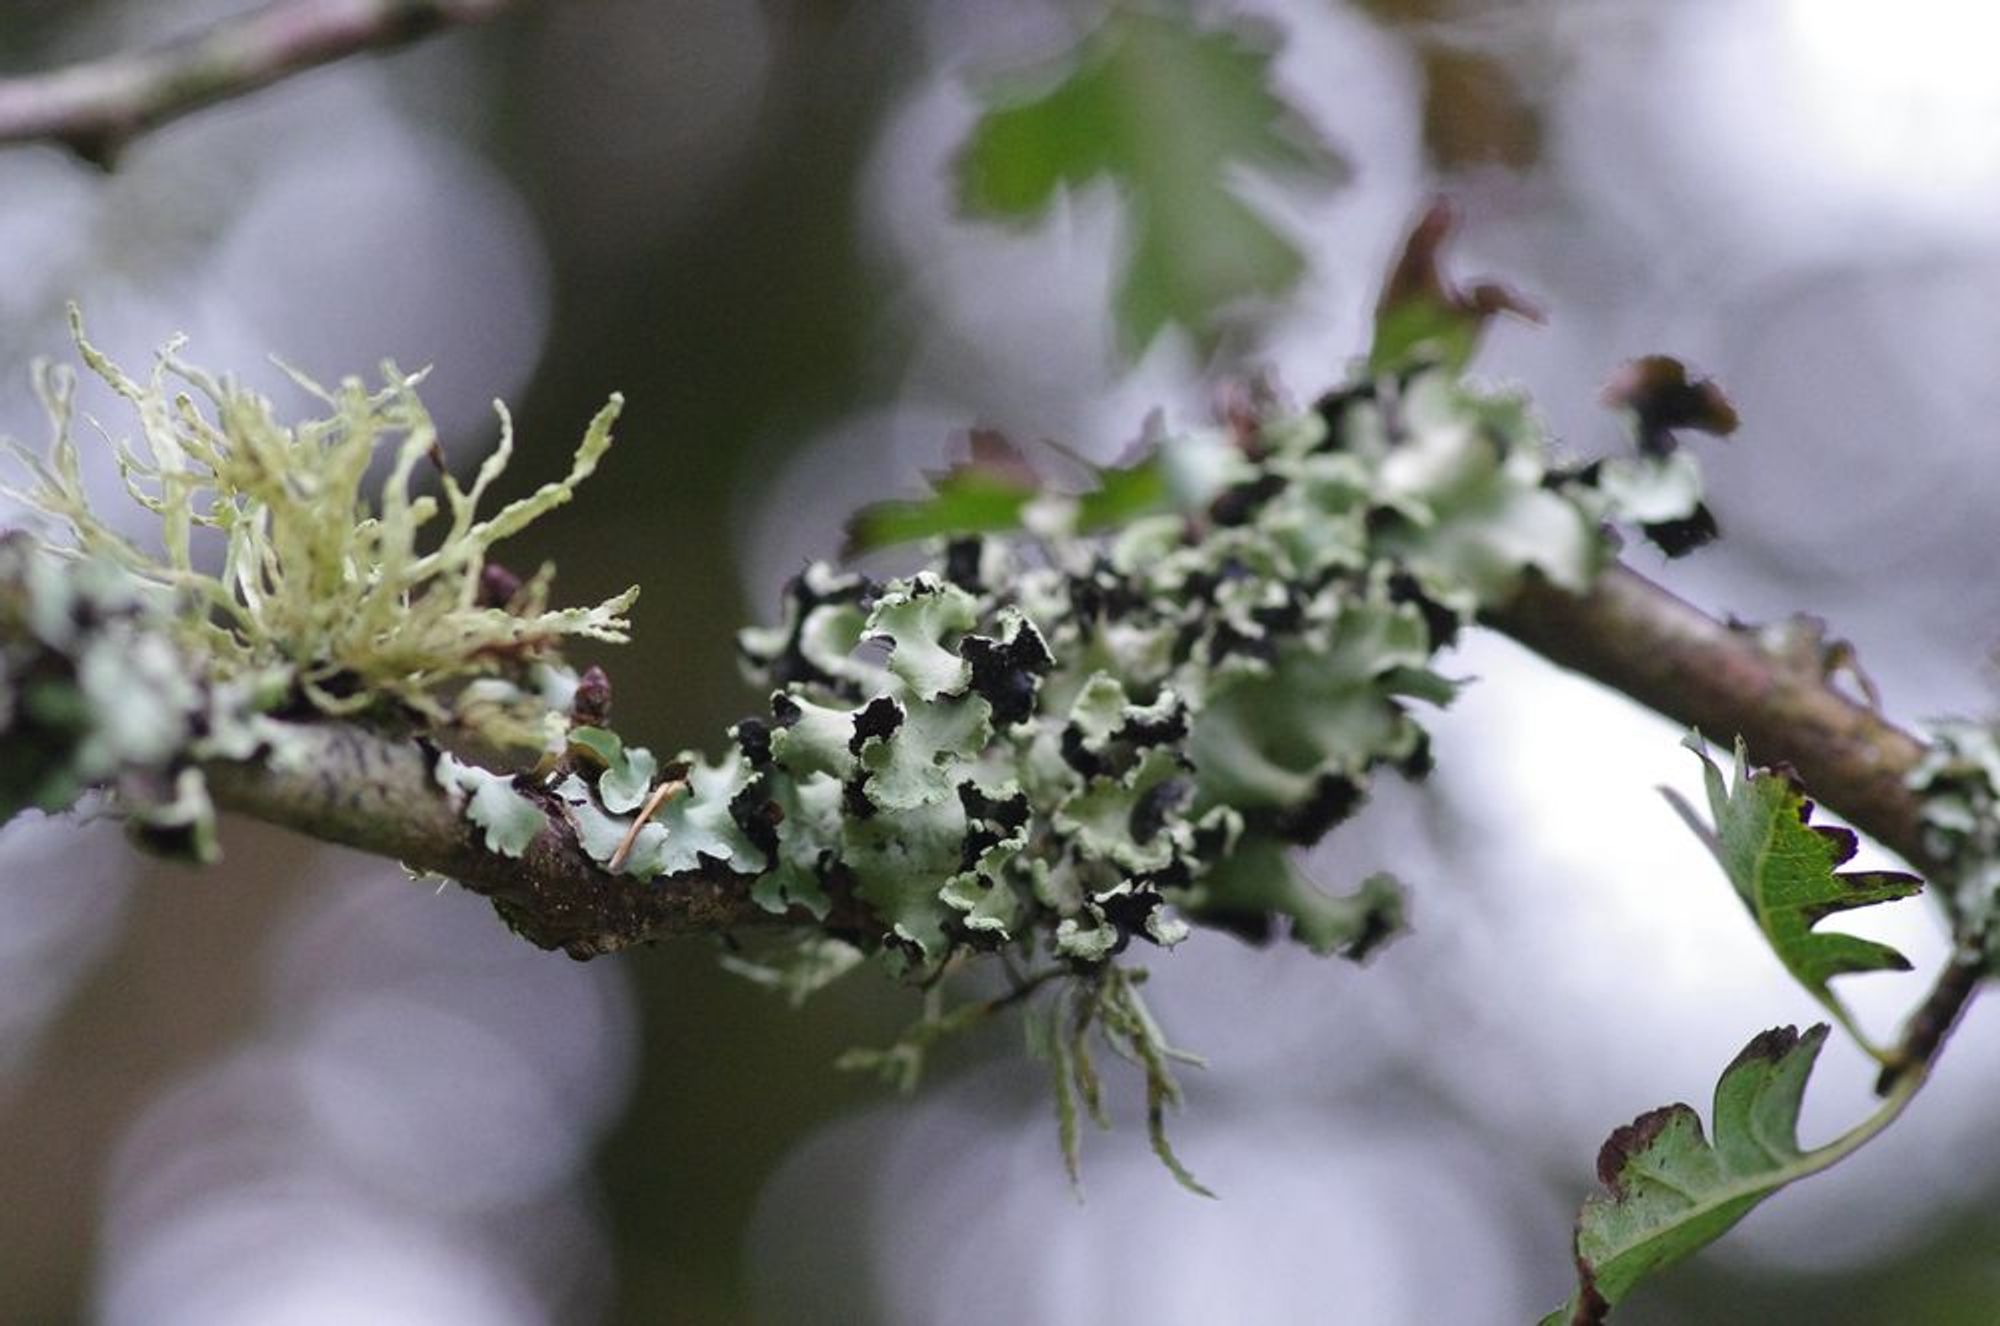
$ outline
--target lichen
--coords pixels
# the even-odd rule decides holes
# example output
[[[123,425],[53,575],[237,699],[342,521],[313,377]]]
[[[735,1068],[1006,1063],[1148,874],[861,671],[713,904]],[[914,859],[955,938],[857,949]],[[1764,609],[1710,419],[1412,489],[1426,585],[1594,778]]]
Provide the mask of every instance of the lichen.
[[[738,965],[799,996],[871,954],[932,991],[934,1007],[895,1047],[852,1061],[907,1075],[940,1033],[1053,984],[1062,989],[1042,1042],[1055,1059],[1072,1162],[1078,1111],[1101,1118],[1091,1035],[1141,1065],[1156,1150],[1193,1187],[1163,1138],[1175,1056],[1140,999],[1131,949],[1171,949],[1198,924],[1361,960],[1397,932],[1406,906],[1396,881],[1375,873],[1346,895],[1320,891],[1290,859],[1361,808],[1382,769],[1421,779],[1431,765],[1421,714],[1458,691],[1434,660],[1481,611],[1504,603],[1530,576],[1582,590],[1616,550],[1615,519],[1655,530],[1701,512],[1693,467],[1654,434],[1683,418],[1640,411],[1636,460],[1558,469],[1542,425],[1516,394],[1475,387],[1450,359],[1379,366],[1303,411],[1262,395],[1216,427],[1153,435],[1151,453],[1078,495],[1048,492],[990,443],[981,464],[1006,463],[1008,502],[965,505],[963,482],[858,528],[939,532],[928,568],[884,582],[818,563],[789,585],[780,621],[740,634],[741,662],[767,698],[718,755],[685,750],[664,761],[607,726],[607,688],[561,666],[565,639],[622,639],[630,593],[589,609],[549,610],[547,571],[522,585],[492,571],[488,549],[571,495],[608,447],[617,398],[594,421],[566,478],[482,520],[475,509],[512,451],[509,430],[468,489],[441,472],[442,501],[410,492],[437,439],[410,378],[385,365],[383,388],[305,386],[332,409],[328,418],[285,428],[264,400],[163,354],[149,383],[130,380],[78,334],[85,358],[138,412],[145,449],[114,443],[129,494],[162,517],[165,555],[144,554],[85,503],[67,376],[41,375],[57,438],[25,496],[69,527],[68,562],[9,543],[15,574],[0,565],[0,608],[28,623],[29,654],[0,656],[0,735],[45,751],[0,806],[60,804],[94,782],[131,788],[136,819],[203,845],[210,818],[196,765],[205,753],[247,758],[275,707],[541,751],[533,769],[500,774],[442,753],[435,778],[496,854],[518,858],[552,824],[608,872],[666,889],[733,876],[762,909],[792,922],[794,938]],[[1000,953],[1013,985],[998,1000],[947,1010],[938,978],[986,953]],[[38,690],[50,657],[69,703],[127,680],[147,703],[78,718]],[[99,624],[87,649],[58,638],[97,576],[112,588],[92,621],[143,621],[131,638]],[[372,506],[361,493],[369,462],[386,449],[390,473]],[[196,530],[220,536],[220,573],[200,569]],[[60,564],[56,597],[35,587]]]
[[[671,805],[681,822],[717,826],[725,809],[744,838],[759,841],[785,885],[766,890],[773,902],[839,887],[865,902],[882,927],[875,939],[912,972],[933,972],[956,952],[1004,946],[1090,966],[1185,934],[1184,917],[1263,936],[1285,928],[1318,951],[1371,951],[1392,928],[1401,903],[1381,877],[1349,901],[1321,894],[1293,876],[1284,848],[1314,840],[1357,809],[1383,766],[1421,777],[1429,751],[1416,706],[1448,702],[1456,688],[1430,660],[1480,608],[1498,603],[1529,573],[1581,588],[1607,557],[1606,498],[1551,473],[1541,428],[1515,398],[1476,391],[1444,369],[1361,383],[1306,414],[1273,412],[1241,431],[1208,430],[1173,441],[1183,469],[1229,477],[1196,505],[1136,520],[1106,541],[1045,529],[1037,551],[977,535],[940,549],[935,568],[879,585],[827,566],[813,566],[786,592],[784,620],[740,637],[747,671],[771,690],[767,713],[738,726],[733,773],[716,766]],[[701,858],[754,874],[738,843],[725,843]]]
[[[2000,733],[1993,724],[1961,719],[1936,722],[1928,726],[1929,745],[1909,778],[1909,786],[1918,794],[1926,849],[1950,870],[1943,883],[1949,890],[1947,902],[1958,935],[1985,948],[1989,968],[2000,972]]]
[[[477,508],[512,456],[512,427],[502,407],[500,443],[465,488],[444,468],[436,428],[416,393],[421,379],[385,364],[379,389],[349,378],[331,392],[295,373],[292,379],[327,408],[326,415],[286,425],[265,398],[184,362],[172,342],[143,381],[129,375],[88,340],[73,309],[73,334],[83,362],[131,409],[139,440],[108,437],[125,493],[159,521],[158,552],[123,533],[90,503],[76,431],[76,378],[69,369],[37,364],[34,380],[54,433],[46,456],[7,442],[22,481],[2,489],[59,531],[46,538],[16,531],[0,541],[0,727],[9,754],[0,781],[0,823],[24,807],[65,808],[91,787],[107,787],[145,846],[206,861],[215,855],[213,813],[198,765],[206,759],[282,758],[286,728],[266,715],[343,715],[500,748],[559,744],[575,679],[561,663],[560,646],[571,639],[623,640],[634,589],[594,607],[551,609],[549,569],[522,582],[487,560],[491,548],[569,498],[604,456],[621,402],[615,397],[592,422],[565,478],[484,516]],[[448,759],[438,767],[497,852],[518,856],[543,816],[500,778]],[[419,468],[436,463],[439,496],[413,494]],[[389,472],[370,497],[367,476],[385,454]],[[624,776],[644,784],[653,771],[633,768]]]
[[[520,858],[537,835],[547,827],[547,819],[537,803],[513,786],[514,778],[463,762],[447,753],[439,755],[434,774],[437,783],[461,809],[463,814],[480,828],[488,850],[512,858]]]
[[[765,711],[736,725],[725,758],[676,757],[684,785],[656,816],[628,810],[640,793],[624,769],[645,753],[606,743],[592,771],[563,773],[557,790],[587,851],[602,862],[630,843],[624,869],[673,888],[677,874],[737,872],[762,905],[799,922],[797,951],[760,958],[758,978],[798,992],[835,972],[816,926],[834,895],[858,901],[873,924],[838,940],[933,988],[928,1013],[892,1046],[846,1060],[907,1081],[934,1039],[1055,979],[1068,990],[1041,1044],[1056,1058],[1066,1151],[1074,1147],[1077,1110],[1100,1115],[1086,1030],[1141,1064],[1161,1158],[1192,1185],[1158,1130],[1177,1094],[1165,1041],[1138,999],[1131,947],[1171,948],[1202,923],[1260,940],[1286,935],[1316,952],[1364,959],[1399,929],[1406,904],[1395,880],[1378,872],[1345,896],[1319,890],[1289,860],[1359,809],[1382,768],[1420,779],[1431,764],[1421,709],[1449,703],[1458,688],[1433,662],[1481,610],[1502,604],[1531,575],[1582,590],[1617,548],[1608,520],[1682,520],[1699,504],[1699,485],[1685,454],[1581,472],[1552,467],[1548,436],[1517,396],[1478,389],[1445,366],[1357,380],[1304,413],[1272,407],[1223,427],[1162,438],[1139,466],[1168,465],[1149,506],[1104,535],[1084,531],[1090,496],[1022,499],[1014,508],[1027,539],[973,533],[933,543],[930,567],[883,583],[818,563],[786,589],[781,620],[738,637],[745,672],[769,693]],[[997,1000],[946,1008],[935,979],[977,954],[999,951],[1016,974],[1013,992]],[[939,507],[899,503],[897,525],[949,529],[964,484],[944,475]],[[1147,489],[1121,470],[1100,477],[1123,493]]]
[[[202,861],[215,857],[213,810],[194,762],[205,756],[247,751],[269,741],[242,686],[210,686],[173,636],[174,607],[169,598],[103,559],[64,560],[19,531],[0,535],[0,742],[0,824],[23,809],[66,810],[90,789],[107,788],[136,838],[157,852]]]
[[[218,683],[250,677],[291,692],[319,713],[413,717],[430,727],[462,726],[503,745],[542,740],[544,706],[525,680],[569,639],[624,640],[634,589],[591,607],[551,609],[548,570],[521,583],[488,567],[490,549],[573,496],[607,451],[621,402],[616,396],[592,421],[565,477],[484,517],[477,508],[513,455],[512,422],[500,406],[500,441],[466,488],[444,467],[437,428],[416,392],[422,379],[385,362],[377,389],[351,377],[329,391],[294,371],[292,381],[326,408],[323,416],[285,424],[266,398],[187,363],[170,342],[145,380],[134,378],[89,342],[73,309],[74,338],[85,364],[132,409],[139,439],[110,438],[125,492],[161,523],[157,555],[124,535],[90,504],[75,429],[75,377],[67,368],[38,365],[34,376],[55,434],[46,457],[12,444],[28,481],[7,491],[66,529],[65,552],[119,568],[138,584],[170,592],[188,607],[172,616],[172,634]],[[478,678],[520,679],[519,692],[466,690]],[[421,469],[435,468],[440,496],[413,493]],[[388,476],[370,493],[371,466],[386,454]]]

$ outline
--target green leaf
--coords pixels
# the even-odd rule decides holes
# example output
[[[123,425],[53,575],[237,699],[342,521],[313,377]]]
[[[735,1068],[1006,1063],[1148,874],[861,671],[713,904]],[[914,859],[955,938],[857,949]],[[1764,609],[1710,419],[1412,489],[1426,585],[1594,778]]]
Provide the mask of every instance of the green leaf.
[[[1380,374],[1400,373],[1426,364],[1441,366],[1455,375],[1469,364],[1487,321],[1502,312],[1539,322],[1539,310],[1503,285],[1483,281],[1463,290],[1444,275],[1440,259],[1456,220],[1450,207],[1441,201],[1432,204],[1411,232],[1397,264],[1386,282],[1377,306],[1375,332],[1369,360],[1370,371]]]
[[[1097,486],[1077,497],[1076,529],[1080,534],[1118,528],[1141,516],[1163,508],[1169,496],[1166,472],[1159,457],[1154,454],[1125,467],[1100,469],[1095,472]]]
[[[1034,487],[957,467],[933,481],[933,493],[928,498],[886,501],[862,507],[848,523],[842,556],[849,559],[883,548],[938,537],[1015,531],[1021,528],[1023,510],[1036,493]]]
[[[1059,192],[1106,180],[1118,186],[1127,208],[1130,253],[1117,297],[1119,321],[1130,350],[1140,352],[1171,322],[1213,346],[1224,306],[1251,296],[1280,296],[1298,282],[1306,263],[1298,249],[1238,195],[1233,182],[1246,168],[1325,183],[1342,178],[1345,165],[1271,84],[1276,39],[1268,29],[1241,23],[1204,28],[1182,13],[1157,14],[1119,7],[1057,64],[1005,80],[983,90],[989,107],[974,129],[960,160],[960,195],[967,212],[1021,222],[1045,215]]]
[[[932,491],[926,498],[888,500],[861,508],[848,523],[842,556],[852,558],[887,547],[933,538],[1017,532],[1024,528],[1029,504],[1046,494],[1040,480],[1013,446],[989,430],[973,430],[971,458],[942,473],[928,476]],[[1169,497],[1164,468],[1155,454],[1123,468],[1092,468],[1095,487],[1065,499],[1074,503],[1068,523],[1076,533],[1085,534],[1121,527],[1137,517],[1164,508]]]
[[[1802,1152],[1797,1139],[1798,1113],[1808,1078],[1830,1028],[1820,1023],[1801,1035],[1792,1027],[1777,1028],[1755,1036],[1724,1072],[1716,1088],[1712,1111],[1713,1141],[1706,1139],[1694,1108],[1678,1103],[1648,1112],[1610,1134],[1599,1156],[1597,1173],[1608,1191],[1586,1198],[1577,1221],[1574,1248],[1579,1283],[1566,1305],[1544,1318],[1541,1326],[1586,1326],[1603,1321],[1641,1279],[1679,1261],[1718,1238],[1779,1188],[1833,1165],[1891,1122],[1914,1095],[1922,1075],[1912,1075],[1867,1121],[1823,1147]]]
[[[1744,742],[1736,742],[1732,782],[1727,786],[1697,733],[1683,742],[1701,759],[1715,832],[1709,835],[1679,798],[1669,798],[1709,844],[1778,957],[1797,980],[1871,1053],[1877,1053],[1827,986],[1832,977],[1848,973],[1909,970],[1910,962],[1892,947],[1851,935],[1818,932],[1813,928],[1828,915],[1862,906],[1911,896],[1921,890],[1923,881],[1901,871],[1836,872],[1856,851],[1856,837],[1850,830],[1809,824],[1813,806],[1786,771],[1748,769]]]
[[[1004,436],[990,429],[971,430],[969,459],[941,473],[928,475],[932,493],[923,499],[882,501],[861,508],[849,521],[842,556],[851,558],[885,547],[936,537],[1015,531],[1022,527],[1024,509],[1040,492],[1040,482],[1025,458]]]

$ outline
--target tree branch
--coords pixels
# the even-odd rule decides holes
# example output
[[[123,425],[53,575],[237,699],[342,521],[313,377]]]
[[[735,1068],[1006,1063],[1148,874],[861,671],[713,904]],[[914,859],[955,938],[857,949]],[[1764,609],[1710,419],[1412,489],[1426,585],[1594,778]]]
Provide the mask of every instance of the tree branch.
[[[772,924],[783,919],[758,906],[750,896],[751,879],[721,870],[649,882],[606,872],[582,850],[556,802],[545,801],[549,824],[517,859],[488,850],[478,829],[433,779],[436,754],[415,740],[390,738],[346,722],[294,723],[285,744],[290,757],[281,765],[265,759],[209,762],[202,767],[217,806],[322,840],[397,859],[413,869],[449,878],[490,899],[512,927],[531,942],[582,959],[670,936]],[[802,915],[793,920],[839,929],[852,902],[836,898],[837,914],[820,923]]]
[[[1577,597],[1539,582],[1528,588],[1488,623],[1557,664],[1594,679],[1674,719],[1724,741],[1740,735],[1757,762],[1791,764],[1811,794],[1934,880],[1948,869],[1925,844],[1918,799],[1907,783],[1924,750],[1916,738],[1829,686],[1824,670],[1764,648],[1753,631],[1720,622],[1622,565],[1602,576],[1588,593]],[[1910,1071],[1926,1070],[1987,976],[1985,946],[1962,944],[1908,1024],[1876,1089],[1885,1095]]]
[[[150,129],[198,109],[260,89],[289,75],[361,52],[403,45],[441,28],[481,23],[511,8],[515,0],[282,0],[183,39],[141,51],[121,53],[43,73],[0,79],[0,144],[53,141],[108,169],[126,143]]]
[[[210,763],[205,769],[217,806],[325,840],[392,857],[492,898],[511,924],[531,941],[582,958],[673,935],[773,924],[781,920],[749,899],[750,879],[721,871],[650,882],[605,873],[578,845],[561,812],[550,802],[550,824],[519,859],[496,855],[432,778],[433,758],[416,741],[392,739],[346,723],[298,724],[311,756],[279,769],[262,760]],[[1816,797],[1923,870],[1937,870],[1923,844],[1916,798],[1904,783],[1923,751],[1917,739],[1832,688],[1821,673],[1769,652],[1750,631],[1726,626],[1628,569],[1618,566],[1580,597],[1537,582],[1489,624],[1556,662],[1722,740],[1741,734],[1759,761],[1791,763]],[[856,901],[837,897],[834,929],[862,920]]]
[[[1831,687],[1823,668],[1766,649],[1753,631],[1721,623],[1637,573],[1619,565],[1600,577],[1588,593],[1578,596],[1539,582],[1524,589],[1507,608],[1489,614],[1489,624],[1557,664],[1586,676],[1718,741],[1742,736],[1757,763],[1793,765],[1814,797],[1929,875],[1941,866],[1924,845],[1918,799],[1906,783],[1924,750],[1918,739]]]

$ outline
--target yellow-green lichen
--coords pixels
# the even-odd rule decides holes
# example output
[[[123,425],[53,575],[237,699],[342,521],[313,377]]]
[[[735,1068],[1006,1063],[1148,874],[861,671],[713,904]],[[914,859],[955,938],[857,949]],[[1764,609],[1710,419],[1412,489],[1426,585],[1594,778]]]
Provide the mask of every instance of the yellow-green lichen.
[[[569,639],[624,640],[636,588],[590,607],[551,609],[547,569],[496,600],[486,561],[494,546],[569,499],[605,455],[622,402],[616,395],[592,421],[565,477],[482,518],[477,508],[513,456],[513,426],[500,405],[500,443],[464,487],[443,466],[437,427],[416,392],[423,377],[384,363],[378,388],[351,377],[329,390],[293,371],[292,380],[324,407],[320,416],[284,423],[267,398],[181,360],[178,340],[166,346],[143,381],[127,373],[89,341],[73,311],[73,332],[84,363],[129,406],[138,428],[136,441],[107,433],[127,495],[160,518],[161,551],[153,554],[92,508],[75,433],[75,376],[69,369],[38,364],[35,379],[55,432],[47,457],[11,445],[29,479],[12,493],[67,528],[68,548],[182,596],[189,608],[175,618],[175,633],[216,681],[258,676],[326,714],[403,713],[427,724],[468,726],[504,746],[544,740],[546,705],[530,686],[532,671]],[[465,692],[467,682],[486,677],[518,678],[520,687]],[[416,492],[420,469],[437,468],[437,495]],[[371,467],[386,454],[388,476],[371,486]]]

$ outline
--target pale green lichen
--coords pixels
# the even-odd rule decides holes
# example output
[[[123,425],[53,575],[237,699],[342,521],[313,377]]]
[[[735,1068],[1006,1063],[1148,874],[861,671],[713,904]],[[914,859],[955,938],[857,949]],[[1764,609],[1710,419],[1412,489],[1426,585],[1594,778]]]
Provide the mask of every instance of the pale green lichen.
[[[242,686],[215,687],[202,683],[199,665],[173,637],[174,607],[168,596],[101,558],[65,559],[18,532],[0,535],[0,741],[0,824],[25,808],[62,811],[91,788],[107,788],[136,836],[156,851],[203,861],[214,858],[213,810],[193,761],[271,747],[280,739],[253,709],[254,692]]]
[[[293,380],[327,409],[322,417],[284,424],[268,399],[186,363],[171,342],[144,381],[131,376],[89,342],[73,313],[75,339],[86,365],[132,408],[139,439],[110,439],[127,495],[160,518],[163,548],[157,556],[122,534],[90,505],[74,429],[75,379],[67,369],[37,366],[36,383],[55,430],[47,458],[13,446],[30,479],[14,495],[66,527],[72,551],[117,566],[139,582],[180,594],[192,607],[173,618],[177,636],[213,678],[275,677],[325,714],[408,713],[431,725],[476,722],[480,736],[507,744],[542,740],[538,700],[479,691],[462,711],[456,698],[473,679],[525,674],[570,639],[623,640],[635,589],[589,608],[550,609],[548,572],[532,577],[504,602],[493,602],[483,579],[490,549],[570,498],[606,453],[621,403],[616,397],[593,419],[565,477],[482,518],[477,508],[513,455],[512,425],[502,406],[500,442],[465,488],[444,468],[438,432],[415,390],[422,378],[384,364],[379,389],[350,378],[331,391],[294,372]],[[419,470],[435,464],[441,497],[413,493]],[[388,475],[371,494],[367,476],[379,455],[389,457]],[[198,545],[198,531],[212,531],[220,548],[212,560]]]
[[[534,838],[548,826],[546,817],[538,804],[513,786],[513,777],[467,764],[447,753],[439,755],[433,775],[440,788],[452,796],[467,818],[481,829],[487,849],[510,858],[520,858]]]
[[[46,456],[8,443],[26,478],[2,490],[63,531],[52,541],[10,535],[0,556],[0,736],[7,740],[8,773],[0,779],[0,821],[23,807],[64,808],[90,787],[105,785],[148,846],[206,859],[214,855],[213,813],[197,766],[205,759],[285,758],[285,727],[263,717],[277,711],[347,715],[510,747],[560,744],[574,681],[557,652],[568,639],[623,640],[633,590],[590,608],[550,609],[548,569],[522,583],[488,568],[492,547],[567,500],[605,455],[620,403],[616,397],[592,422],[565,478],[482,517],[477,508],[512,456],[512,428],[502,408],[500,444],[465,488],[443,469],[437,429],[415,392],[420,379],[385,364],[378,390],[351,378],[330,392],[294,373],[293,379],[327,408],[325,416],[285,425],[265,398],[185,363],[172,343],[143,382],[127,373],[90,343],[73,312],[73,335],[85,364],[133,411],[138,440],[106,436],[127,496],[159,520],[159,551],[127,536],[90,504],[77,432],[76,379],[68,369],[37,365],[34,379],[54,432]],[[539,809],[492,774],[446,759],[439,772],[497,852],[518,856],[545,820]],[[614,803],[629,811],[654,770],[627,766],[607,786]],[[436,462],[440,496],[413,494],[419,468]],[[371,465],[386,454],[389,473],[370,497]]]
[[[1478,609],[1502,601],[1526,573],[1581,587],[1605,560],[1610,545],[1598,522],[1626,502],[1549,467],[1546,436],[1515,398],[1480,393],[1443,370],[1359,384],[1307,414],[1272,414],[1248,438],[1213,430],[1162,443],[1181,471],[1220,477],[1197,507],[1134,521],[1107,543],[1043,529],[1040,565],[989,539],[959,544],[940,568],[883,585],[816,565],[790,587],[784,623],[742,633],[745,664],[773,689],[769,717],[739,724],[735,773],[676,803],[683,818],[728,807],[746,835],[764,823],[777,870],[791,880],[839,878],[867,902],[920,968],[965,944],[1042,929],[1071,957],[1108,955],[1169,901],[1240,924],[1275,915],[1308,922],[1315,947],[1338,947],[1332,914],[1269,882],[1278,844],[1309,841],[1353,808],[1381,764],[1420,770],[1428,756],[1410,702],[1447,703],[1456,686],[1429,668],[1432,655]],[[1681,485],[1678,500],[1648,499],[1644,519],[1686,513],[1699,494]],[[1390,908],[1379,882],[1366,892],[1377,911]]]
[[[568,478],[481,521],[473,511],[509,454],[508,436],[468,490],[442,475],[443,504],[408,492],[436,437],[409,378],[385,368],[386,387],[322,393],[332,418],[287,430],[262,400],[164,357],[148,385],[129,380],[84,343],[86,358],[138,409],[147,451],[118,445],[128,489],[166,524],[166,558],[143,555],[85,506],[65,379],[44,377],[59,439],[29,498],[70,525],[79,552],[155,597],[168,597],[171,647],[252,719],[280,697],[338,713],[544,748],[537,770],[512,777],[441,756],[436,777],[497,854],[520,856],[556,815],[596,863],[661,888],[734,875],[760,906],[797,922],[796,945],[756,959],[758,977],[798,995],[875,951],[899,974],[931,982],[981,952],[1005,955],[1014,990],[972,1010],[936,1007],[891,1050],[853,1060],[906,1076],[938,1034],[1054,982],[1066,990],[1045,1041],[1057,1059],[1071,1160],[1078,1111],[1100,1118],[1092,1036],[1141,1065],[1156,1149],[1192,1187],[1162,1134],[1175,1059],[1121,960],[1133,943],[1170,948],[1200,922],[1259,940],[1285,934],[1316,952],[1364,958],[1401,925],[1403,894],[1385,874],[1335,896],[1306,881],[1288,859],[1358,809],[1381,768],[1421,778],[1430,762],[1419,706],[1448,704],[1458,686],[1432,666],[1459,630],[1533,576],[1582,589],[1616,548],[1606,520],[1670,521],[1693,515],[1700,497],[1685,461],[1558,471],[1542,427],[1516,396],[1477,389],[1446,365],[1367,375],[1304,412],[1267,404],[1221,428],[1157,438],[1154,457],[1101,478],[1119,501],[1023,492],[1012,506],[1027,539],[953,538],[930,569],[884,583],[816,564],[789,586],[783,620],[739,637],[745,669],[769,696],[765,711],[736,725],[720,758],[686,750],[665,762],[601,725],[552,651],[565,637],[621,638],[629,594],[592,609],[549,612],[544,574],[499,605],[481,601],[480,575],[491,544],[567,498],[607,446],[616,400],[593,424]],[[64,765],[66,778],[88,781],[160,734],[119,734],[122,756]],[[221,574],[197,569],[191,532],[207,525],[224,538]],[[359,492],[369,460],[387,443],[393,462],[375,511]],[[174,672],[110,653],[78,667],[144,677]],[[951,530],[953,511],[912,505],[901,524]],[[22,672],[6,670],[0,694],[18,714]],[[161,814],[180,803],[178,783],[153,799]],[[178,777],[186,754],[144,768]],[[219,739],[241,747],[243,725],[223,723]],[[434,544],[418,535],[446,515]]]
[[[566,738],[572,751],[582,748],[590,753],[602,770],[597,783],[598,796],[606,810],[614,814],[626,814],[637,810],[646,798],[659,771],[658,763],[650,751],[641,747],[627,748],[616,732],[584,724],[570,730]]]
[[[682,753],[685,786],[651,820],[627,810],[639,792],[619,769],[634,753],[594,736],[595,776],[564,775],[558,789],[585,849],[602,862],[627,843],[630,874],[743,874],[762,906],[821,919],[835,894],[860,902],[873,924],[849,944],[879,950],[898,973],[932,980],[973,954],[996,950],[1037,970],[1001,1002],[1056,977],[1078,992],[1060,1002],[1063,1034],[1045,1037],[1064,1081],[1067,1149],[1079,1106],[1098,1114],[1086,1030],[1142,1064],[1154,1126],[1177,1096],[1167,1048],[1120,960],[1133,943],[1171,947],[1201,921],[1259,939],[1285,932],[1314,951],[1364,958],[1400,927],[1405,902],[1394,880],[1376,873],[1347,896],[1325,893],[1297,873],[1288,848],[1313,842],[1359,807],[1381,767],[1421,777],[1430,761],[1416,706],[1448,704],[1458,685],[1432,668],[1435,655],[1481,610],[1504,602],[1528,575],[1583,589],[1617,546],[1604,521],[1685,518],[1700,500],[1685,458],[1620,467],[1607,492],[1601,474],[1555,470],[1544,430],[1517,398],[1481,391],[1444,368],[1359,381],[1312,409],[1160,441],[1179,508],[1134,516],[1104,538],[1075,532],[1090,497],[1019,502],[1025,544],[972,535],[946,545],[932,568],[882,584],[817,564],[788,587],[783,621],[740,635],[745,670],[770,692],[768,712],[732,728],[733,750],[719,763]],[[934,1008],[893,1046],[847,1059],[907,1081],[939,1034],[982,1016],[990,1003]],[[767,957],[759,971],[825,973],[822,932],[802,925],[798,963]],[[956,488],[936,511],[905,504],[898,519],[914,527],[949,529]]]
[[[1947,901],[1955,929],[1965,942],[1984,947],[1990,968],[2000,972],[2000,733],[1993,724],[1964,719],[1930,723],[1926,752],[1909,777],[1909,785],[1919,796],[1927,851],[1949,867]]]

